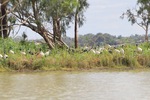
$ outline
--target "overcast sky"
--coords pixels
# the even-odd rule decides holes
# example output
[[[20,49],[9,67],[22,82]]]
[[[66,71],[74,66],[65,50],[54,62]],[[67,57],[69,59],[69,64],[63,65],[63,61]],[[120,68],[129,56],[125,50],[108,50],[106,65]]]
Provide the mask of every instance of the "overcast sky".
[[[109,33],[109,34],[118,36],[119,35],[126,36],[130,36],[132,34],[144,34],[144,32],[142,28],[136,25],[131,26],[130,22],[128,22],[126,18],[124,19],[120,19],[120,17],[124,11],[125,12],[127,9],[131,9],[135,8],[137,0],[88,0],[88,1],[90,5],[85,14],[86,18],[86,22],[85,22],[84,26],[81,27],[78,31],[78,32],[80,35],[84,34],[91,33],[95,34],[99,32],[104,33]],[[72,29],[69,30],[67,35],[71,37],[73,37],[74,31],[73,27]]]
[[[85,34],[90,33],[96,34],[100,32],[103,33],[109,33],[109,34],[118,36],[119,35],[125,36],[129,36],[133,34],[144,34],[144,32],[142,28],[136,25],[131,26],[130,22],[128,22],[126,18],[124,19],[120,19],[120,17],[124,11],[125,12],[127,9],[131,9],[135,8],[137,0],[88,0],[88,1],[90,5],[86,12],[85,11],[86,21],[82,27],[78,29],[78,34],[81,35]],[[33,39],[40,38],[38,35],[32,34],[32,32],[30,30],[24,29],[20,31],[25,31],[27,34],[29,39]],[[67,36],[72,37],[74,37],[74,27],[72,26],[67,32]]]

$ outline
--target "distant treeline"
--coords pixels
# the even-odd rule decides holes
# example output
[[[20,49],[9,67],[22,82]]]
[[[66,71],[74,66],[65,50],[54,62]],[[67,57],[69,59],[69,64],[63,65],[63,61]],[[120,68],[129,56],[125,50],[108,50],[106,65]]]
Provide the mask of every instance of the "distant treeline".
[[[126,37],[120,36],[122,35],[117,36],[111,35],[107,33],[98,33],[95,35],[91,33],[83,35],[79,35],[78,40],[79,47],[80,46],[86,46],[84,45],[93,46],[102,46],[106,44],[115,45],[123,44],[128,43],[140,43],[144,42],[145,38],[144,35],[139,35],[137,34]],[[63,40],[70,46],[74,46],[74,38],[67,37],[63,37]]]

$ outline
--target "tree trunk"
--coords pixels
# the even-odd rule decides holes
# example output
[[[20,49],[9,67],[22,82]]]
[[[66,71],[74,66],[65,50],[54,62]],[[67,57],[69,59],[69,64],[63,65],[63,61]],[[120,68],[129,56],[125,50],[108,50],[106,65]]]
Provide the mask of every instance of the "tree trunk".
[[[57,26],[58,30],[57,28],[58,32],[58,37],[61,42],[61,34],[62,36],[61,32],[61,28],[59,19],[57,19]]]
[[[2,25],[2,20],[0,18],[0,38],[2,38],[2,35],[3,33],[2,30],[3,32],[2,28],[3,30]]]
[[[57,17],[55,18],[53,18],[53,39],[55,43],[56,41],[56,37],[60,38],[58,39],[61,40],[61,36],[60,23]]]
[[[39,29],[38,27],[37,29],[37,26],[30,24],[23,24],[23,26],[25,26],[29,28],[43,37],[43,38],[49,47],[50,49],[54,49],[56,44],[61,47],[65,47],[64,46],[68,48],[68,47],[64,42],[59,40],[57,36],[56,35],[56,40],[54,44],[53,38],[53,34],[49,32],[43,27]]]
[[[53,40],[55,44],[56,40],[56,26],[57,28],[56,23],[56,22],[54,18],[53,21]]]
[[[47,31],[43,28],[41,32],[40,33],[40,34],[44,39],[48,45],[50,49],[54,49],[57,43],[57,46],[61,47],[65,47],[64,46],[68,48],[67,44],[66,44],[61,40],[58,39],[60,38],[56,36],[55,44],[53,41],[52,35]]]
[[[3,37],[6,38],[8,37],[8,31],[6,30],[8,30],[7,17],[6,8],[7,10],[7,2],[5,0],[1,0],[1,5],[2,3],[1,8],[1,16],[4,16],[2,17],[0,23],[1,21],[1,30],[0,32],[1,36],[0,34],[1,38],[3,33]]]
[[[48,33],[43,31],[43,33],[42,31],[43,37],[45,41],[48,45],[50,49],[54,49],[55,45],[54,42],[51,41],[53,40],[48,37]]]
[[[38,10],[37,12],[36,7],[37,3],[36,5],[36,0],[33,0],[32,2],[32,6],[34,14],[35,19],[37,23],[36,22],[37,26],[37,27],[30,24],[28,27],[40,34],[48,45],[50,49],[54,49],[55,45],[55,42],[53,42],[57,40],[55,40],[57,35],[56,36],[57,32],[57,22],[56,19],[58,18],[53,18],[53,29],[54,33],[53,34],[54,36],[53,37],[51,36],[50,35],[47,30],[43,27],[42,28],[41,24],[38,19],[39,19],[38,16]]]
[[[74,28],[75,34],[75,42],[74,40],[75,44],[75,49],[79,48],[78,47],[78,38],[77,34],[79,34],[77,32],[78,28],[77,30],[78,26],[78,14],[76,12],[75,17],[75,30]]]
[[[148,42],[148,29],[149,25],[147,24],[145,32],[146,32],[145,35],[145,41]]]

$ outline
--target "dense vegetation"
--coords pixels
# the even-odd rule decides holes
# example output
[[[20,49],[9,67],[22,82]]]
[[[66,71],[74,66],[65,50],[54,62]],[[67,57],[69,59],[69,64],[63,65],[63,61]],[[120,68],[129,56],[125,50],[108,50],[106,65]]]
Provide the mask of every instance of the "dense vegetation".
[[[107,33],[98,33],[95,35],[91,33],[88,34],[82,35],[80,35],[78,39],[79,39],[78,43],[80,47],[87,45],[90,46],[102,46],[106,44],[115,45],[130,43],[131,44],[140,43],[144,42],[144,40],[145,36],[143,35],[137,35],[137,34],[126,37],[120,36],[122,35],[118,36],[111,35]],[[65,37],[64,40],[69,46],[73,46],[74,38]]]
[[[149,68],[150,66],[150,61],[149,63],[150,58],[149,43],[143,43],[139,45],[143,50],[143,52],[139,54],[136,50],[136,48],[135,44],[124,44],[126,45],[124,48],[125,52],[124,55],[113,52],[114,53],[110,53],[107,51],[103,51],[103,52],[99,54],[95,54],[91,51],[87,52],[83,52],[82,47],[78,49],[74,50],[62,49],[55,49],[51,50],[50,55],[46,56],[43,57],[38,55],[39,49],[42,48],[42,51],[45,52],[47,51],[47,45],[45,44],[35,45],[35,43],[33,42],[24,41],[16,42],[10,38],[3,40],[2,38],[0,42],[4,44],[0,46],[0,54],[4,54],[4,52],[8,55],[7,59],[0,58],[0,71],[14,71],[12,70],[18,71],[31,70],[29,71],[38,70],[79,70],[98,69],[121,69],[119,70],[129,69],[129,70],[137,68]],[[20,49],[26,52],[26,56],[20,53]],[[12,54],[9,52],[10,48],[10,47],[16,53]],[[31,55],[29,52],[29,50],[33,52],[35,54]],[[122,47],[118,46],[117,48],[118,50]],[[113,47],[112,50],[114,50]]]
[[[89,2],[88,4],[87,0],[20,0],[1,0],[0,3],[1,4],[0,11],[1,9],[0,16],[0,38],[8,38],[10,34],[10,32],[14,32],[13,30],[15,26],[23,26],[28,28],[35,32],[31,34],[39,34],[44,40],[47,44],[50,49],[55,49],[55,47],[62,47],[66,46],[67,47],[63,41],[62,40],[62,35],[66,33],[66,30],[70,27],[70,23],[74,23],[75,31],[76,29],[75,33],[76,45],[77,43],[77,33],[78,27],[82,26],[84,24],[85,18],[84,13],[89,6]],[[13,33],[16,34],[18,33]]]
[[[96,35],[91,34],[81,35],[77,38],[78,32],[77,34],[78,27],[82,26],[85,20],[84,13],[89,6],[87,0],[49,0],[51,1],[45,0],[1,0],[0,27],[1,31],[0,32],[0,48],[0,67],[1,71],[10,70],[16,70],[20,71],[27,70],[64,70],[87,69],[91,69],[96,68],[100,69],[111,68],[123,68],[127,69],[140,68],[146,68],[150,67],[150,62],[149,64],[150,56],[150,45],[148,39],[149,17],[149,0],[138,0],[137,3],[138,9],[136,11],[137,14],[132,13],[130,9],[125,13],[123,13],[123,18],[126,14],[128,19],[133,24],[135,23],[142,27],[145,31],[145,36],[137,35],[133,35],[129,37],[113,36],[107,33],[103,34],[98,32]],[[34,41],[27,41],[27,35],[25,34],[22,35],[23,39],[20,41],[15,41],[15,39],[8,38],[10,33],[13,29],[14,25],[20,26],[24,26],[29,28],[41,36],[45,42],[37,45]],[[75,38],[63,38],[67,42],[62,41],[62,37],[71,22],[74,22],[75,32]],[[115,52],[115,50],[120,51],[118,50],[124,49],[124,53]],[[48,50],[51,50],[49,55],[46,55]],[[48,27],[51,26],[52,32],[51,32]],[[88,49],[83,49],[86,45]],[[96,51],[101,48],[102,51]],[[9,51],[13,50],[14,54]],[[109,43],[110,47],[106,47]],[[148,42],[144,43],[145,39]],[[65,44],[68,43],[69,47]],[[134,45],[138,43],[140,45]],[[119,45],[124,45],[122,47]],[[140,51],[139,53],[138,48]]]
[[[60,47],[65,46],[66,46],[64,42],[62,40],[62,34],[66,34],[66,30],[70,27],[70,23],[72,23],[73,21],[75,33],[74,40],[75,48],[79,47],[78,46],[78,41],[80,46],[85,45],[102,45],[106,43],[114,45],[119,43],[126,42],[130,42],[128,38],[124,38],[124,41],[121,36],[117,37],[115,36],[111,36],[108,34],[103,34],[99,33],[95,36],[91,34],[87,34],[86,36],[80,36],[79,40],[77,37],[78,33],[77,32],[79,27],[83,25],[85,20],[84,12],[88,9],[89,5],[88,1],[86,0],[20,0],[2,0],[0,1],[1,5],[0,22],[1,27],[0,36],[5,38],[9,37],[10,31],[13,31],[14,26],[24,26],[29,28],[35,32],[33,34],[37,33],[38,34],[42,37],[49,47],[51,49],[53,49],[59,45]],[[129,9],[124,13],[122,14],[121,18],[127,17],[128,21],[132,24],[136,24],[143,28],[145,32],[145,41],[148,41],[148,37],[149,25],[150,20],[149,13],[150,5],[149,7],[150,1],[148,0],[137,0],[137,4],[136,6],[133,10]],[[81,38],[85,38],[83,42],[83,39]],[[131,41],[131,42],[135,42],[133,41],[135,40]],[[119,40],[122,39],[121,41]]]

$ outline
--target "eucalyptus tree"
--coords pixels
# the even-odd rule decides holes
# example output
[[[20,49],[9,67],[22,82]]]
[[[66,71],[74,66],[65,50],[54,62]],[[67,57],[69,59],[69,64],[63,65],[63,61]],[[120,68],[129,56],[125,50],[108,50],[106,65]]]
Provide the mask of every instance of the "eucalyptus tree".
[[[87,1],[88,0],[77,0],[78,4],[76,7],[75,12],[74,19],[75,17],[74,21],[75,20],[74,30],[75,34],[75,48],[79,47],[78,46],[78,37],[77,34],[78,36],[77,30],[78,32],[78,24],[80,28],[83,24],[85,20],[85,18],[84,14],[85,10],[89,7],[89,5]]]
[[[142,28],[144,29],[145,33],[145,40],[148,41],[148,33],[150,21],[150,0],[138,0],[137,3],[137,8],[133,10],[135,11],[131,11],[131,9],[129,9],[124,13],[123,13],[121,17],[124,18],[124,16],[127,16],[128,21],[132,22],[130,23],[132,24],[136,24]]]
[[[54,40],[54,42],[57,36],[61,41],[61,37],[62,33],[66,34],[66,29],[69,28],[70,23],[74,21],[75,21],[75,48],[77,48],[77,32],[78,24],[80,28],[83,24],[85,20],[85,18],[84,14],[85,10],[89,7],[89,5],[87,1],[88,0],[50,0],[48,4],[48,2],[45,3],[51,7],[48,7],[47,12],[48,12],[47,15],[48,20],[52,22],[53,26],[53,30]]]
[[[44,25],[44,24],[46,21],[46,13],[47,13],[45,9],[46,8],[48,8],[48,6],[43,6],[43,4],[44,0],[11,0],[11,6],[13,7],[17,5],[17,6],[12,14],[17,20],[15,24],[19,24],[23,26],[27,27],[34,31],[43,37],[43,38],[46,42],[48,44],[49,48],[54,48],[55,46],[54,42],[53,41],[53,34],[47,29],[46,28]],[[64,43],[61,41],[57,40],[57,44],[59,45],[63,45]],[[46,0],[47,2],[50,0]]]
[[[8,33],[8,29],[7,16],[7,5],[9,1],[10,0],[0,0],[0,15],[1,13],[0,22],[0,37],[4,36],[2,37],[6,38],[10,35]]]
[[[15,24],[20,24],[27,27],[41,35],[46,42],[50,48],[55,48],[56,45],[63,46],[61,45],[65,45],[65,44],[61,39],[62,32],[65,32],[65,28],[68,27],[69,24],[71,20],[73,11],[77,4],[76,0],[11,0],[11,6],[13,7],[17,5],[15,8],[14,12],[12,12],[13,18],[15,17],[17,20]],[[51,22],[53,25],[53,31],[55,32],[51,33],[44,25],[44,23],[47,23],[47,21]]]
[[[57,37],[60,41],[61,39],[62,34],[65,34],[66,33],[66,29],[69,28],[69,24],[72,20],[73,18],[72,16],[74,15],[74,11],[73,11],[77,5],[77,1],[75,0],[51,0],[49,1],[45,0],[46,10],[47,13],[46,14],[47,19],[51,24],[52,22],[53,29],[53,33],[54,37],[53,35],[54,43]]]

